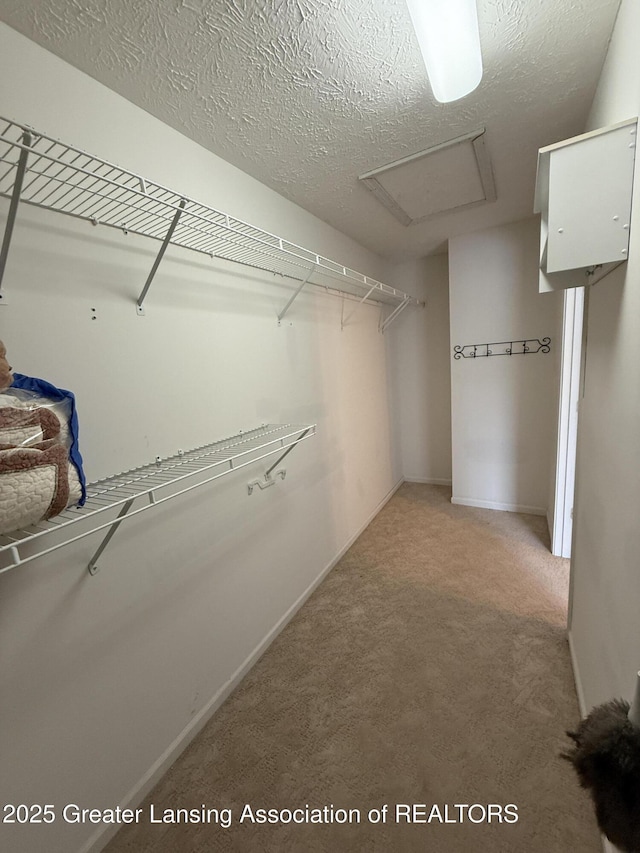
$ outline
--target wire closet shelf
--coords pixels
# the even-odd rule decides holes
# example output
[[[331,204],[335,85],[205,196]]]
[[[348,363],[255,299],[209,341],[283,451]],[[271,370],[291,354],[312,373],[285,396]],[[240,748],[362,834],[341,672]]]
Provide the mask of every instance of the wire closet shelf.
[[[174,245],[307,283],[396,307],[419,303],[414,297],[329,259],[85,152],[21,124],[0,116],[0,196],[12,199],[13,220],[18,201],[88,221],[95,225],[103,225],[164,241],[157,264],[166,246]],[[140,308],[146,291],[146,287],[138,302]]]
[[[302,441],[316,434],[316,425],[268,424],[236,435],[88,485],[86,503],[81,507],[70,507],[51,519],[0,536],[0,574],[97,532],[105,530],[105,538],[89,562],[88,569],[92,575],[97,569],[97,560],[117,528],[123,521],[249,465],[279,454],[262,479],[249,484],[249,494],[256,483],[262,487],[273,484],[271,473],[284,457]]]

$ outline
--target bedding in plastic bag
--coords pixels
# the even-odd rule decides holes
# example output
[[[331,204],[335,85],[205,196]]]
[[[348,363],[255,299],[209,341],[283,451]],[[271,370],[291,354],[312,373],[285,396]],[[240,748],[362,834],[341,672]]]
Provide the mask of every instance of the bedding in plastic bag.
[[[57,388],[46,381],[14,373],[12,386],[0,392],[0,534],[5,534],[55,516],[71,505],[82,505],[86,499],[85,481],[78,443],[78,422],[74,396],[71,392]]]

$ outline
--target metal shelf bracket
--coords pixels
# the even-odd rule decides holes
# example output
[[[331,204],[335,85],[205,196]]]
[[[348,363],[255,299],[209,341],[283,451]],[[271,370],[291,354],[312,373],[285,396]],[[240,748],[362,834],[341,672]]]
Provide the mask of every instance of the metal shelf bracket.
[[[254,488],[257,487],[261,490],[264,490],[276,484],[276,480],[274,477],[280,477],[280,479],[284,480],[286,476],[286,469],[281,469],[276,472],[273,478],[269,472],[265,473],[263,479],[258,479],[251,481],[248,485],[248,493],[249,495],[253,494]]]
[[[171,241],[172,237],[181,215],[186,205],[186,199],[181,199],[173,217],[171,224],[163,241],[160,249],[141,293],[136,303],[136,309],[139,316],[144,316],[143,302],[167,248]]]
[[[349,314],[345,317],[343,316],[341,320],[341,330],[343,330],[349,319],[355,314],[358,309],[369,297],[376,287],[375,283],[364,296],[360,299],[356,305]],[[344,309],[344,300],[343,302],[343,311]]]
[[[316,265],[314,264],[309,271],[308,275],[306,277],[301,283],[291,297],[283,309],[278,316],[278,325],[281,325],[282,320],[297,297],[308,282],[316,269]]]
[[[279,465],[286,456],[296,447],[298,443],[306,438],[313,428],[309,427],[302,431],[293,444],[290,445],[267,470],[264,475],[262,480],[257,480],[251,481],[248,485],[248,495],[253,494],[254,488],[256,486],[263,490],[275,484],[276,480],[272,478],[272,473]],[[286,474],[286,468],[275,472],[275,477],[279,476],[284,481]]]
[[[411,302],[410,297],[406,297],[389,315],[381,324],[380,330],[383,334],[385,331]]]
[[[102,542],[92,557],[87,566],[89,573],[93,576],[99,571],[98,564],[98,560],[108,545],[118,528],[133,505],[134,499],[129,499],[122,507],[118,514],[116,522],[108,530]]]
[[[25,131],[22,135],[21,140],[21,146],[11,198],[4,234],[2,246],[0,250],[0,304],[6,303],[1,290],[2,283],[18,207],[32,139],[32,135],[29,131]]]

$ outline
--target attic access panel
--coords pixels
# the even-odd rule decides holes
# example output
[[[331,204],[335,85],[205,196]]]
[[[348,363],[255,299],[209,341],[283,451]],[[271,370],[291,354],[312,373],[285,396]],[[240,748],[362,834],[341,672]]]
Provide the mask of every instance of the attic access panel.
[[[440,216],[445,213],[475,206],[496,200],[496,192],[491,163],[484,136],[485,128],[445,142],[360,175],[359,179],[376,197],[403,225],[407,226]]]

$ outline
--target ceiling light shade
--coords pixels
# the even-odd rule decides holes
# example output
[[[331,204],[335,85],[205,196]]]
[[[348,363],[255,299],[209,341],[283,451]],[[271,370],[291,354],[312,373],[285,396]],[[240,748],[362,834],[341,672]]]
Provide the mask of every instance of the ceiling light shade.
[[[482,66],[476,0],[406,0],[434,96],[438,101],[444,103],[460,99],[475,89],[482,78]]]

